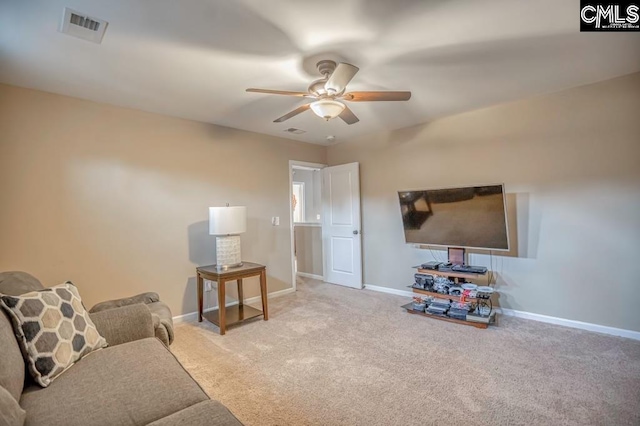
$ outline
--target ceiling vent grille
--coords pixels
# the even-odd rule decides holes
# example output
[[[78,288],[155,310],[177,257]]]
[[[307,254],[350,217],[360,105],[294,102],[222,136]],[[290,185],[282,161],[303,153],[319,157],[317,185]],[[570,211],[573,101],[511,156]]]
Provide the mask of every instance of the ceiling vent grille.
[[[101,43],[103,37],[109,22],[93,17],[87,16],[87,15],[69,8],[65,8],[59,30],[60,32],[79,38],[96,43]]]
[[[284,132],[295,134],[302,134],[307,132],[305,131],[300,129],[294,128],[287,128],[289,129],[285,129]]]
[[[100,22],[91,19],[71,12],[70,23],[72,24],[80,26],[93,31],[98,31],[100,24]]]

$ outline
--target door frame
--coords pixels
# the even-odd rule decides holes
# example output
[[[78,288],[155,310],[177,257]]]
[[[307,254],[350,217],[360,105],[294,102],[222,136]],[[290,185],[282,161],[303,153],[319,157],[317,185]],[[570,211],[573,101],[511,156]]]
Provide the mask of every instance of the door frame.
[[[292,273],[292,287],[295,292],[297,289],[297,275],[295,265],[295,238],[294,233],[293,210],[292,202],[293,192],[293,170],[294,166],[305,167],[316,169],[324,169],[328,164],[316,163],[294,160],[289,160],[288,170],[289,180],[289,198],[288,202],[289,210],[290,245],[290,253]],[[325,276],[324,263],[325,263],[324,254],[324,249],[322,253],[323,258],[322,262],[323,266],[323,274],[322,279],[324,280]],[[320,178],[320,193],[322,198],[322,180]]]

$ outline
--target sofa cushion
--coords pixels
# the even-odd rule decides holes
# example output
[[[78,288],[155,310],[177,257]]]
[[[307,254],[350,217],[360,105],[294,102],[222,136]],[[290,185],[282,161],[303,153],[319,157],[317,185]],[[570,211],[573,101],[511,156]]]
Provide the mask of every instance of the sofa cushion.
[[[32,376],[43,387],[48,386],[52,380],[79,359],[94,350],[106,347],[106,340],[100,335],[84,307],[76,287],[70,281],[60,285],[16,296],[0,295],[0,304],[8,314],[12,321],[14,330]]]
[[[25,378],[25,363],[16,339],[10,319],[0,307],[0,386],[4,388],[18,401],[22,392]]]
[[[24,385],[25,377],[25,361],[21,354],[11,321],[0,308],[0,347],[0,385],[9,391],[14,398],[19,399]],[[0,272],[0,294],[7,294],[11,296],[15,296],[44,288],[37,278],[25,272],[17,271],[9,271],[5,272]]]
[[[4,388],[0,386],[0,426],[22,426],[24,423],[26,413],[19,405],[15,398]]]
[[[199,403],[166,417],[153,422],[148,426],[188,426],[199,425],[203,426],[207,425],[226,426],[242,426],[242,424],[226,407],[217,401],[208,400]]]
[[[92,353],[73,365],[46,388],[33,386],[25,390],[20,403],[27,413],[26,425],[63,425],[67,426],[114,425],[145,425],[209,398],[158,338],[148,338],[106,348]]]
[[[28,273],[19,271],[9,271],[0,273],[0,294],[12,295],[17,296],[25,293],[39,290],[45,288],[38,279]]]
[[[17,400],[20,398],[25,380],[25,361],[21,353],[10,319],[0,307],[0,386],[4,387]],[[0,272],[0,294],[13,295],[19,295],[28,292],[38,290],[44,288],[38,279],[25,272],[14,271]]]

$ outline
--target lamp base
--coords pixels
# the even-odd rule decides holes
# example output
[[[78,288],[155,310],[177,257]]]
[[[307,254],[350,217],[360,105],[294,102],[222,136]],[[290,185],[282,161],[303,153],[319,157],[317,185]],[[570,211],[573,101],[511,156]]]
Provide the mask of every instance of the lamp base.
[[[226,236],[216,236],[216,258],[217,262],[215,266],[219,270],[226,270],[230,268],[242,266],[241,249],[241,240],[239,235],[230,235]]]

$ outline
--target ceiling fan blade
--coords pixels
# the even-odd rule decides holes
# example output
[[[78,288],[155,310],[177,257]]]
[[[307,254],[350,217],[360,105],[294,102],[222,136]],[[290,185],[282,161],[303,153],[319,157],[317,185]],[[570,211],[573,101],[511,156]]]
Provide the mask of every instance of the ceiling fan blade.
[[[358,102],[379,101],[408,101],[411,97],[411,92],[407,91],[361,91],[357,92],[350,92],[341,97],[346,101]]]
[[[345,123],[350,124],[348,125],[354,124],[360,121],[355,114],[348,108],[350,107],[345,106],[345,108],[339,116]]]
[[[279,123],[287,120],[301,113],[310,109],[310,104],[305,104],[286,114],[282,116],[275,120],[274,121],[275,123]]]
[[[325,84],[325,89],[328,92],[339,93],[345,90],[346,86],[352,79],[359,70],[359,68],[353,65],[346,63],[339,63]]]
[[[314,96],[306,92],[285,91],[279,90],[261,89],[253,88],[249,88],[245,90],[247,92],[262,93],[269,94],[284,95],[288,96],[307,97],[312,97]]]

